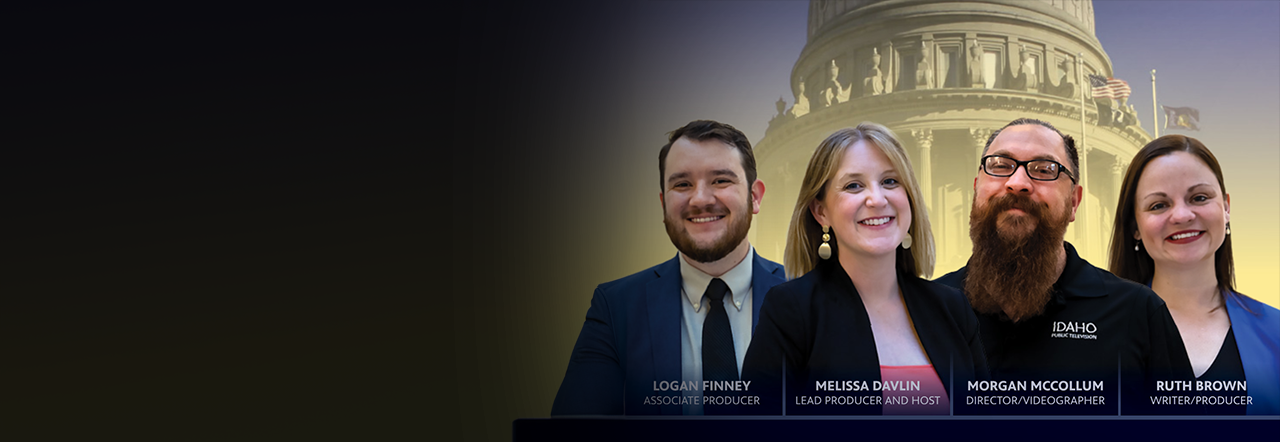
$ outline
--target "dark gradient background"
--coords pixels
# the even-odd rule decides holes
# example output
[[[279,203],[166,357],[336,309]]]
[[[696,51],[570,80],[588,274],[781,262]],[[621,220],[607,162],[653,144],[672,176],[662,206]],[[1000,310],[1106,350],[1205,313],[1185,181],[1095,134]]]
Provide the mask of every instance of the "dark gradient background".
[[[421,371],[425,338],[423,310],[411,306],[428,294],[426,272],[433,245],[427,235],[427,170],[440,165],[417,160],[427,145],[425,92],[425,11],[367,7],[242,7],[182,2],[164,6],[89,4],[8,8],[3,15],[6,127],[3,162],[7,261],[4,283],[6,438],[25,440],[302,440],[319,435],[352,440],[386,440],[418,430],[424,417]]]

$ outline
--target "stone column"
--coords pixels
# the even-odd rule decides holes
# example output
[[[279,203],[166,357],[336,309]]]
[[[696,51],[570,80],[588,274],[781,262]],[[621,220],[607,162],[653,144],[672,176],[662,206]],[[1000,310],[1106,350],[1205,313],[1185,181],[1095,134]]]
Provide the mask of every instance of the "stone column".
[[[937,206],[933,203],[935,190],[932,184],[932,167],[931,148],[933,141],[932,129],[912,129],[911,134],[920,150],[920,178],[919,183],[924,200],[920,203],[924,204],[926,209],[931,211]]]
[[[1129,165],[1123,162],[1117,155],[1111,169],[1113,175],[1114,191],[1108,193],[1115,196],[1108,204],[1109,207],[1117,207],[1119,201],[1121,188],[1125,174]],[[1115,220],[1111,220],[1111,223],[1104,224],[1104,227],[1113,226]],[[1118,216],[1118,212],[1113,212],[1111,216]],[[1109,235],[1104,234],[1104,237]]]
[[[1119,157],[1116,157],[1116,161],[1113,163],[1112,168],[1113,177],[1117,193],[1121,190],[1125,173],[1127,172],[1128,167],[1128,163],[1123,163]]]
[[[789,158],[781,164],[777,170],[781,182],[777,189],[780,195],[796,195],[803,183],[798,180],[803,180],[803,175],[797,177],[794,171],[805,169],[807,162],[807,158]],[[772,219],[777,221],[778,230],[784,233],[782,237],[772,239],[774,256],[785,260],[785,236],[790,224],[792,204],[796,198],[792,197],[793,199],[779,203],[777,212],[784,212],[780,215],[775,215]],[[765,242],[752,238],[752,244],[764,245]],[[752,229],[753,233],[759,229]],[[793,153],[790,157],[796,157]]]
[[[979,167],[985,146],[988,139],[994,131],[990,129],[970,128],[969,132],[976,147],[976,154],[975,161],[972,166],[977,173],[976,167]]]

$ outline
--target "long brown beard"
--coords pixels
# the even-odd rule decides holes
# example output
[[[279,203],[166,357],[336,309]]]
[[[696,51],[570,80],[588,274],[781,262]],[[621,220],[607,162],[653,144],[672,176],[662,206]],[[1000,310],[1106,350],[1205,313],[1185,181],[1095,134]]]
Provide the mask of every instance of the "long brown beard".
[[[1058,256],[1069,222],[1069,213],[1066,209],[1055,220],[1046,203],[1036,203],[1024,195],[1007,194],[1002,197],[992,198],[984,208],[974,207],[971,213],[970,234],[973,244],[973,254],[969,262],[964,288],[972,305],[978,312],[990,314],[1002,311],[1015,322],[1042,314],[1051,297],[1053,287],[1058,275]],[[1018,208],[1026,213],[1020,216],[1009,214],[1002,228],[1000,218],[1010,208]],[[1035,222],[1034,230],[1026,225]]]

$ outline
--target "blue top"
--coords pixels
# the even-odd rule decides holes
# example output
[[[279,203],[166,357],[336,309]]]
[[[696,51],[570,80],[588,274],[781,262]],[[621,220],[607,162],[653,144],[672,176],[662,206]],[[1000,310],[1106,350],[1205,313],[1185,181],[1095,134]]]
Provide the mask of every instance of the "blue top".
[[[1235,338],[1239,351],[1252,403],[1248,405],[1246,415],[1280,415],[1280,310],[1238,293],[1228,292],[1224,296],[1231,325],[1235,330]]]

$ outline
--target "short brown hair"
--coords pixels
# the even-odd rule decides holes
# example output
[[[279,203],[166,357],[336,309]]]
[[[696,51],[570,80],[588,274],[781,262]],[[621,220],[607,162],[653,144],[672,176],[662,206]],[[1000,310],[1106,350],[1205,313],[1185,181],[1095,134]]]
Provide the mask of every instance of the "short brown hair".
[[[1041,120],[1029,118],[1018,118],[991,134],[983,148],[983,154],[984,156],[994,140],[1004,129],[1012,126],[1033,124],[1045,127],[1053,131],[1060,136],[1064,144],[1065,153],[1070,162],[1069,171],[1078,181],[1080,177],[1078,151],[1073,137],[1064,134],[1051,124]],[[981,164],[981,157],[979,161]]]
[[[668,134],[669,141],[662,147],[659,154],[660,190],[665,190],[665,160],[673,143],[682,137],[686,137],[696,141],[703,141],[709,139],[715,139],[735,148],[740,152],[748,189],[757,179],[757,168],[751,145],[744,133],[730,125],[710,120],[696,120]]]

